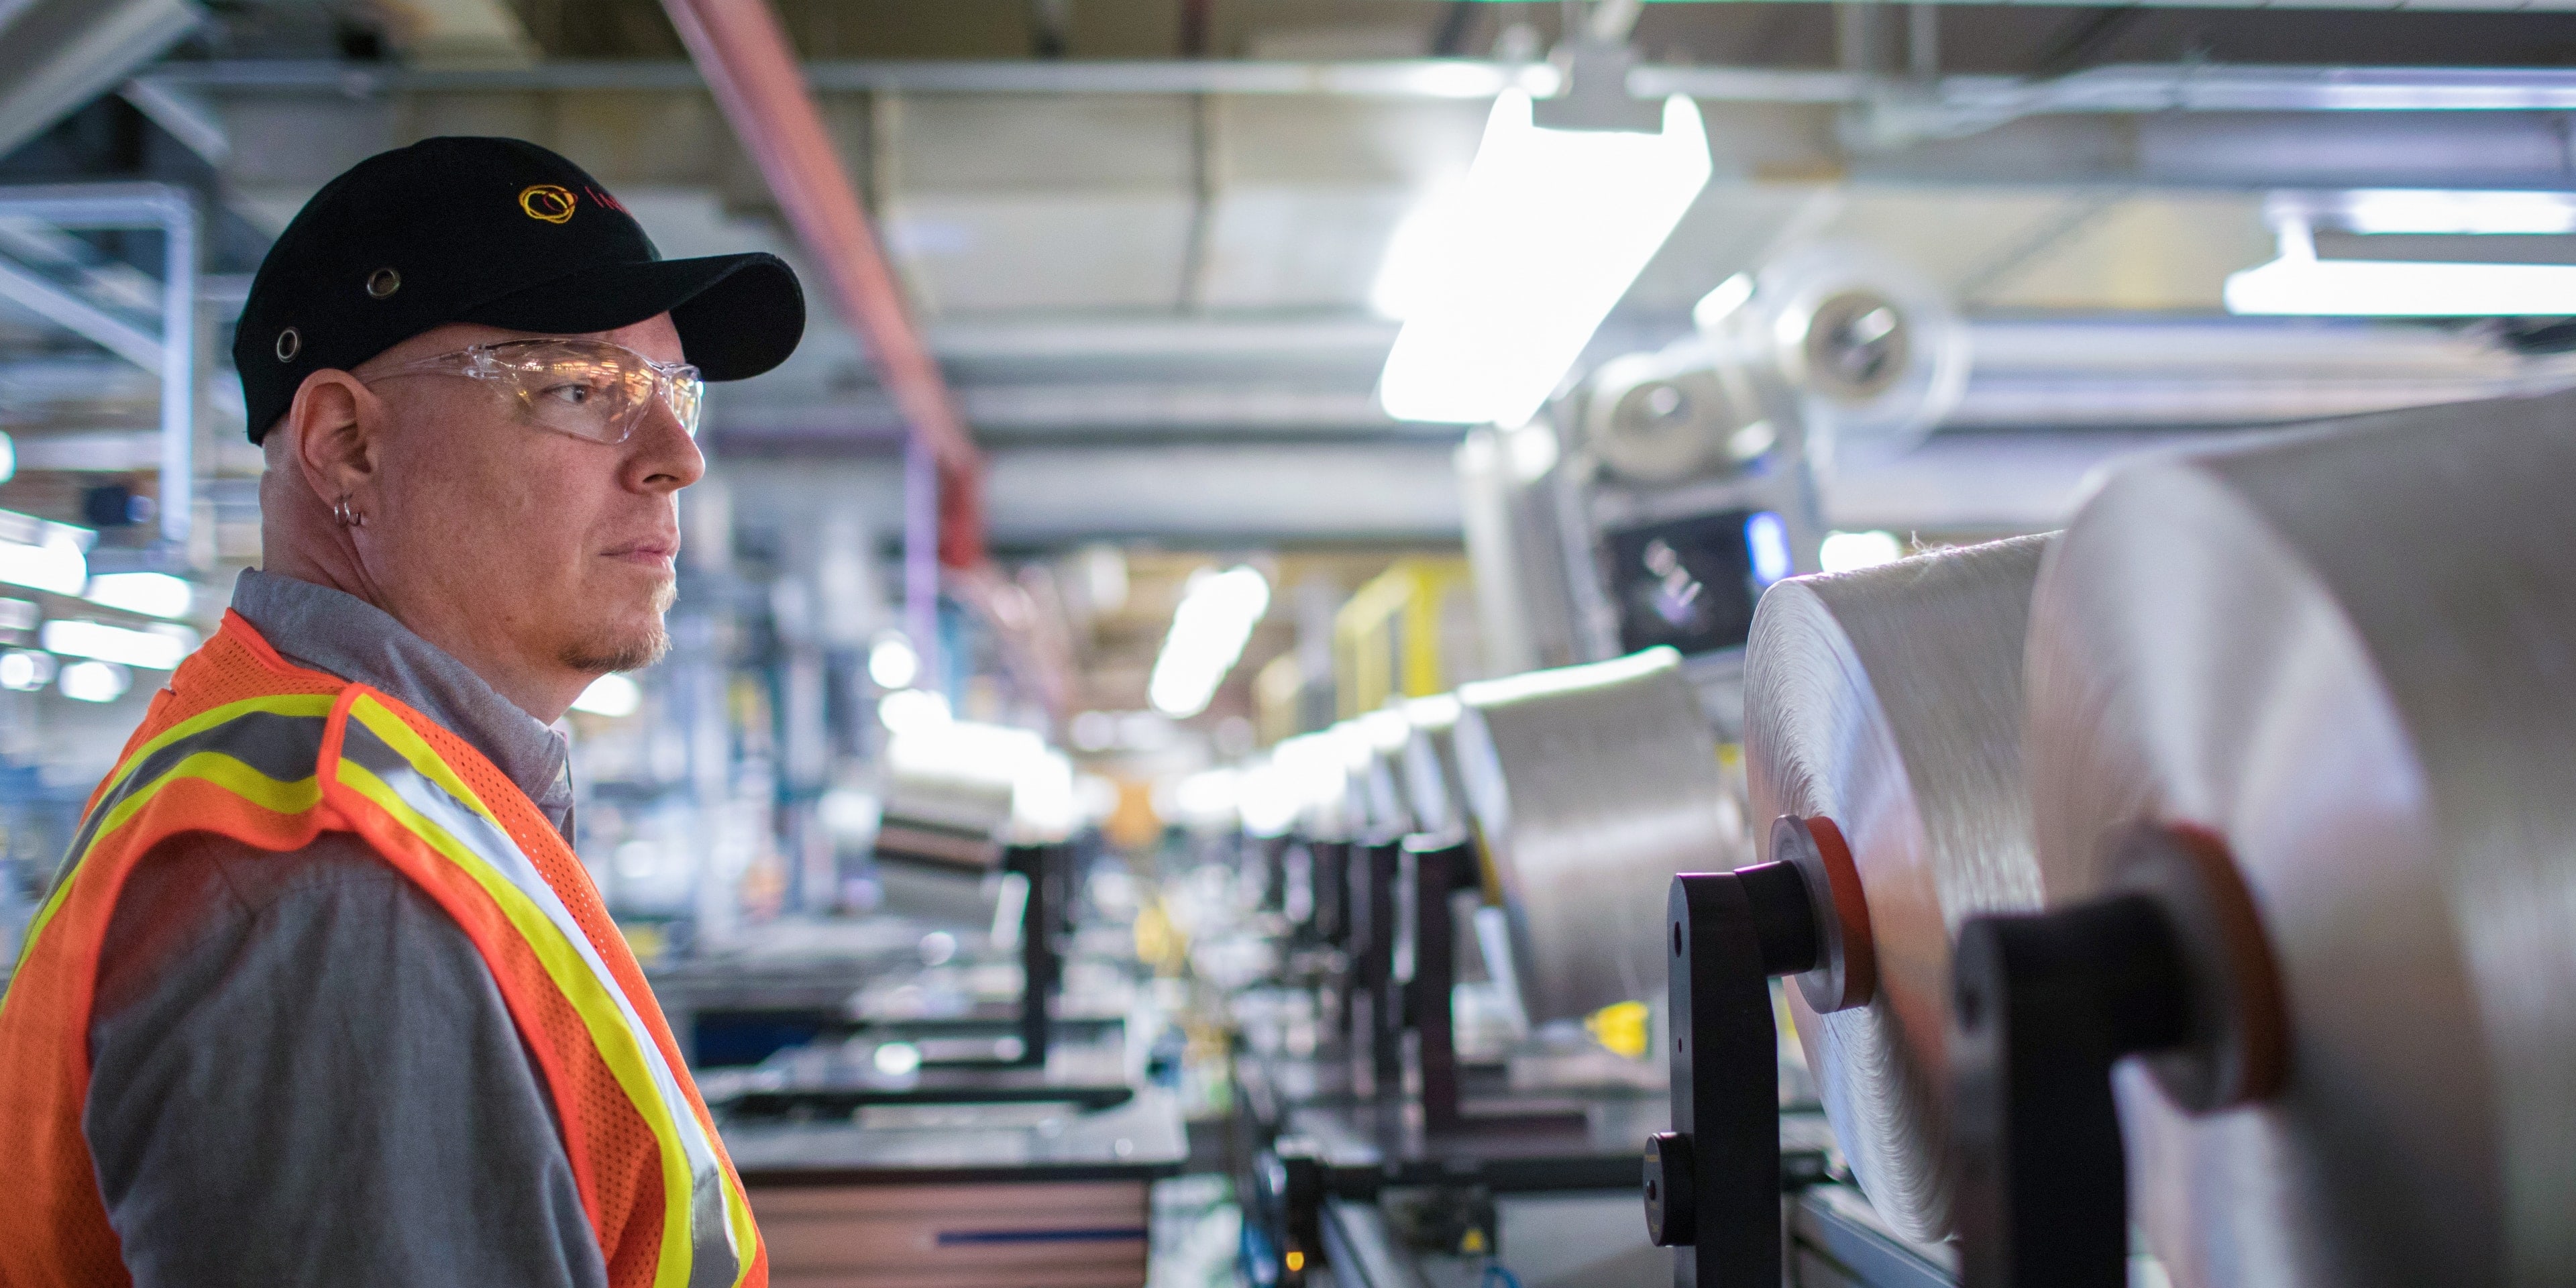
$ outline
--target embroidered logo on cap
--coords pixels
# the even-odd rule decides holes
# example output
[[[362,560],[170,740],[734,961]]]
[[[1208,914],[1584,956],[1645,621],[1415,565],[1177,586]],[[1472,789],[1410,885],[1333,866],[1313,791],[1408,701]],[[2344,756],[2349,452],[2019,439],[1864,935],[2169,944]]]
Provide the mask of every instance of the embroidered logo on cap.
[[[519,194],[518,201],[525,213],[535,219],[554,224],[565,224],[573,215],[577,199],[572,192],[561,186],[550,184],[530,185]]]

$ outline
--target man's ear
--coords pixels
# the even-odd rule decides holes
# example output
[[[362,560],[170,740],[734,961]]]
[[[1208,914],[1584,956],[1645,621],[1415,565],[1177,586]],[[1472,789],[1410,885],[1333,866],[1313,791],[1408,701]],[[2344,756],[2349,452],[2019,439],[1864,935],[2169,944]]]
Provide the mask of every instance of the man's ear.
[[[365,497],[378,471],[384,416],[383,406],[359,379],[345,370],[327,369],[310,373],[299,386],[284,421],[296,466],[309,487],[326,506],[346,497]]]

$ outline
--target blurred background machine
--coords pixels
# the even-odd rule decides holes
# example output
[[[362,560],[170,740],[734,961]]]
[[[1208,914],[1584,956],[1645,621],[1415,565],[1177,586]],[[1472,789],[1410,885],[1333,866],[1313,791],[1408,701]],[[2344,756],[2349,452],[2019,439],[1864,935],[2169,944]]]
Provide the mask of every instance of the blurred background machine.
[[[793,260],[816,300],[808,344],[778,372],[710,393],[667,659],[596,685],[569,715],[582,857],[649,973],[754,1185],[783,1284],[1661,1285],[1720,1174],[1797,1285],[1949,1284],[2050,1248],[2190,1285],[2564,1281],[2563,866],[2554,847],[2562,494],[2576,276],[2561,17],[2517,4],[2282,9],[1391,0],[761,0],[710,26],[704,0],[28,0],[0,4],[0,971],[47,887],[81,805],[164,676],[217,624],[235,572],[259,562],[259,472],[227,354],[250,271],[306,197],[364,155],[439,133],[513,133],[587,166],[673,256],[767,248]],[[2056,1084],[2091,1124],[2070,1156],[1979,1189],[1948,1159],[2007,1138],[2035,1100],[1966,1096],[1960,1073],[2067,1056],[1958,999],[2028,995],[2025,933],[2099,947],[2096,919],[2181,929],[2156,1002],[2203,1018],[2112,1043],[2161,1053]],[[1710,1131],[1716,1077],[1748,1154],[1656,1153],[1696,1193],[1640,1218],[1649,1142]],[[1785,938],[1768,957],[1690,920],[1739,895]],[[1723,995],[1743,1058],[1671,1049]],[[2028,1241],[2034,1188],[2098,1238]],[[2376,414],[2278,447],[2277,426]]]

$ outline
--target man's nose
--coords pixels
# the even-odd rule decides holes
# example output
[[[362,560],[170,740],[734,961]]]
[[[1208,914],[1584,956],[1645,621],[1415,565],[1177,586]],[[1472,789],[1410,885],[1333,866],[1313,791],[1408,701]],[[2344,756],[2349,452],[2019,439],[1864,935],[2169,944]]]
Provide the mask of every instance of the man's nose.
[[[703,477],[707,465],[699,446],[664,398],[656,396],[649,400],[645,412],[629,439],[628,470],[632,486],[647,491],[677,490],[693,484]]]

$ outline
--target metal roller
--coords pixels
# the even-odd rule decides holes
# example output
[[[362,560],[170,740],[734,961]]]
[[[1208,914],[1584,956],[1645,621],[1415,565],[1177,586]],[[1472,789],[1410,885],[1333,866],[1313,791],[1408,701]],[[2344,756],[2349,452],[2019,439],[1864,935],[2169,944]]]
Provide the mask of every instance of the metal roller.
[[[2576,399],[2565,395],[2390,414],[2237,451],[2153,461],[2118,472],[2086,505],[2046,562],[2030,609],[2027,760],[2040,869],[2051,907],[2102,892],[2116,837],[2155,827],[2214,848],[2248,890],[2275,968],[2287,1061],[2269,1098],[2196,1116],[2177,1109],[2166,1070],[2130,1060],[2114,1076],[2134,1215],[2178,1285],[2538,1285],[2576,1282],[2576,877],[2576,504]]]
[[[1627,658],[1463,686],[1455,737],[1461,782],[1493,865],[1511,930],[1513,964],[1526,1014],[1533,1022],[1576,1018],[1614,1002],[1658,996],[1664,986],[1663,912],[1671,877],[1682,871],[1731,871],[1752,855],[1739,802],[1721,776],[1714,735],[1675,652],[1656,648]]]
[[[1022,763],[1045,750],[1036,735],[1023,731],[960,723],[894,737],[887,748],[883,813],[874,850],[880,858],[955,868],[977,875],[997,865],[1013,814]]]
[[[2031,591],[2050,537],[2027,537],[1912,558],[1852,573],[1785,580],[1765,595],[1752,629],[1746,661],[1748,793],[1767,861],[1789,844],[1842,847],[1865,905],[1837,909],[1868,945],[1867,978],[1823,998],[1806,981],[1789,993],[1802,1045],[1843,1152],[1880,1215],[1910,1239],[1934,1241],[1950,1233],[1953,1180],[1943,1079],[1951,935],[1968,914],[2035,906],[2041,896],[2022,775],[2023,645]],[[1803,819],[1812,835],[1775,843],[1772,819]]]

